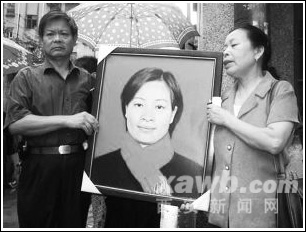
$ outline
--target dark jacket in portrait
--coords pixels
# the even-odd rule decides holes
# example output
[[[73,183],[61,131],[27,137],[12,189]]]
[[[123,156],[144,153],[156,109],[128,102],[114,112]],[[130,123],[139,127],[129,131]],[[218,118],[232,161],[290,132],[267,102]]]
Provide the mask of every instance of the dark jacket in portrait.
[[[106,227],[115,228],[113,227],[140,228],[152,228],[159,227],[160,219],[160,214],[158,214],[158,203],[108,196],[106,200],[107,210],[106,223]],[[99,157],[94,160],[91,175],[91,179],[95,185],[105,186],[141,192],[144,192],[140,184],[132,174],[122,157],[120,149]],[[195,162],[176,153],[174,155],[170,162],[160,169],[160,170],[167,179],[167,180],[171,179],[170,185],[173,191],[172,196],[190,198],[196,198],[200,195],[196,194],[201,191],[201,181],[197,186],[196,177],[201,180],[203,173],[203,167]],[[181,183],[186,183],[186,177],[190,183],[194,185],[188,187],[192,192],[179,193],[175,190],[180,190],[187,186]],[[192,183],[189,181],[193,179]]]

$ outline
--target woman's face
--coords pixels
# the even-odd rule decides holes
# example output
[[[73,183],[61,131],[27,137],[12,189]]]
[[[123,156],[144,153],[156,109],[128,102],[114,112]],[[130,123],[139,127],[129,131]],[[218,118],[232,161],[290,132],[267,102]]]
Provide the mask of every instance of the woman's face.
[[[249,39],[245,30],[241,29],[237,29],[230,33],[227,37],[225,41],[224,60],[223,59],[224,66],[228,75],[235,77],[242,77],[253,68],[256,63],[255,57],[259,56],[257,55],[257,49],[254,49]]]
[[[144,147],[145,146],[153,144],[157,142],[167,134],[169,127],[173,120],[178,107],[176,107],[172,110],[170,91],[168,87],[164,81],[152,81],[144,84],[138,91],[130,102],[126,107],[127,128],[131,136]]]

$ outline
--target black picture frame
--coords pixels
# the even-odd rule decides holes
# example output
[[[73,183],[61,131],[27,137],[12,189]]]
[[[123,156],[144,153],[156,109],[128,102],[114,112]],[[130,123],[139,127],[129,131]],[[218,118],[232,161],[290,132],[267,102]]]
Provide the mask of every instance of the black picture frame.
[[[99,131],[89,138],[89,147],[86,155],[85,172],[94,186],[102,193],[107,195],[116,196],[148,201],[163,201],[184,202],[194,200],[206,191],[203,179],[211,176],[213,158],[208,153],[208,149],[210,137],[210,125],[206,118],[206,103],[214,96],[220,96],[221,92],[222,74],[222,53],[218,52],[190,51],[155,49],[117,48],[98,63],[95,92],[94,90],[92,113],[98,119],[100,126]],[[131,76],[137,71],[147,67],[156,67],[172,73],[176,78],[181,88],[184,99],[184,108],[181,119],[177,126],[172,136],[174,148],[200,165],[202,169],[202,179],[199,186],[199,181],[197,187],[199,191],[188,196],[183,193],[179,196],[166,196],[153,194],[132,190],[126,187],[120,187],[116,186],[117,183],[106,185],[104,180],[110,179],[110,176],[93,176],[94,170],[106,168],[101,165],[95,165],[95,161],[100,154],[106,154],[116,149],[116,143],[121,139],[121,135],[125,129],[124,117],[121,110],[120,95],[124,85]],[[191,122],[195,121],[194,126]],[[116,170],[117,166],[112,168]]]

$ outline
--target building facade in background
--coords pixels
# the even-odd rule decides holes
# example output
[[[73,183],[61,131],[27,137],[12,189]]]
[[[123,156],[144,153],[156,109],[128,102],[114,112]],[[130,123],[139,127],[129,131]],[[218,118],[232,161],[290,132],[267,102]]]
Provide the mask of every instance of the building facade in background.
[[[3,35],[8,38],[20,40],[28,43],[26,48],[31,51],[33,50],[33,44],[29,41],[38,43],[38,35],[37,30],[39,22],[43,15],[53,9],[60,9],[64,11],[67,11],[76,6],[80,3],[3,3]]]

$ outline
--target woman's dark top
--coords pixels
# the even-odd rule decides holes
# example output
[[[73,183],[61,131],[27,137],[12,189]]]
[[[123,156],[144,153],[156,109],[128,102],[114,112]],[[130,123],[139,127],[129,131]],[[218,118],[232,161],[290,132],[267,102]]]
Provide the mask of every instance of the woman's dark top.
[[[131,199],[111,196],[107,196],[106,200],[107,210],[105,226],[107,228],[158,228],[160,225],[160,215],[157,203]],[[121,155],[120,149],[106,155],[100,156],[94,160],[91,176],[91,179],[95,185],[99,185],[143,192],[142,187],[132,174],[130,171]],[[195,162],[176,153],[174,155],[170,162],[160,169],[165,177],[169,180],[169,178],[174,179],[170,183],[170,185],[174,191],[172,196],[179,197],[189,197],[196,198],[199,196],[195,179],[196,176],[202,177],[203,173],[203,167]],[[192,189],[192,192],[188,193],[177,193],[176,190],[182,189],[177,184],[182,182],[186,183],[186,178],[182,178],[182,176],[187,176],[188,180],[193,179],[193,185],[188,189]],[[201,191],[201,186],[199,186],[199,191]]]

